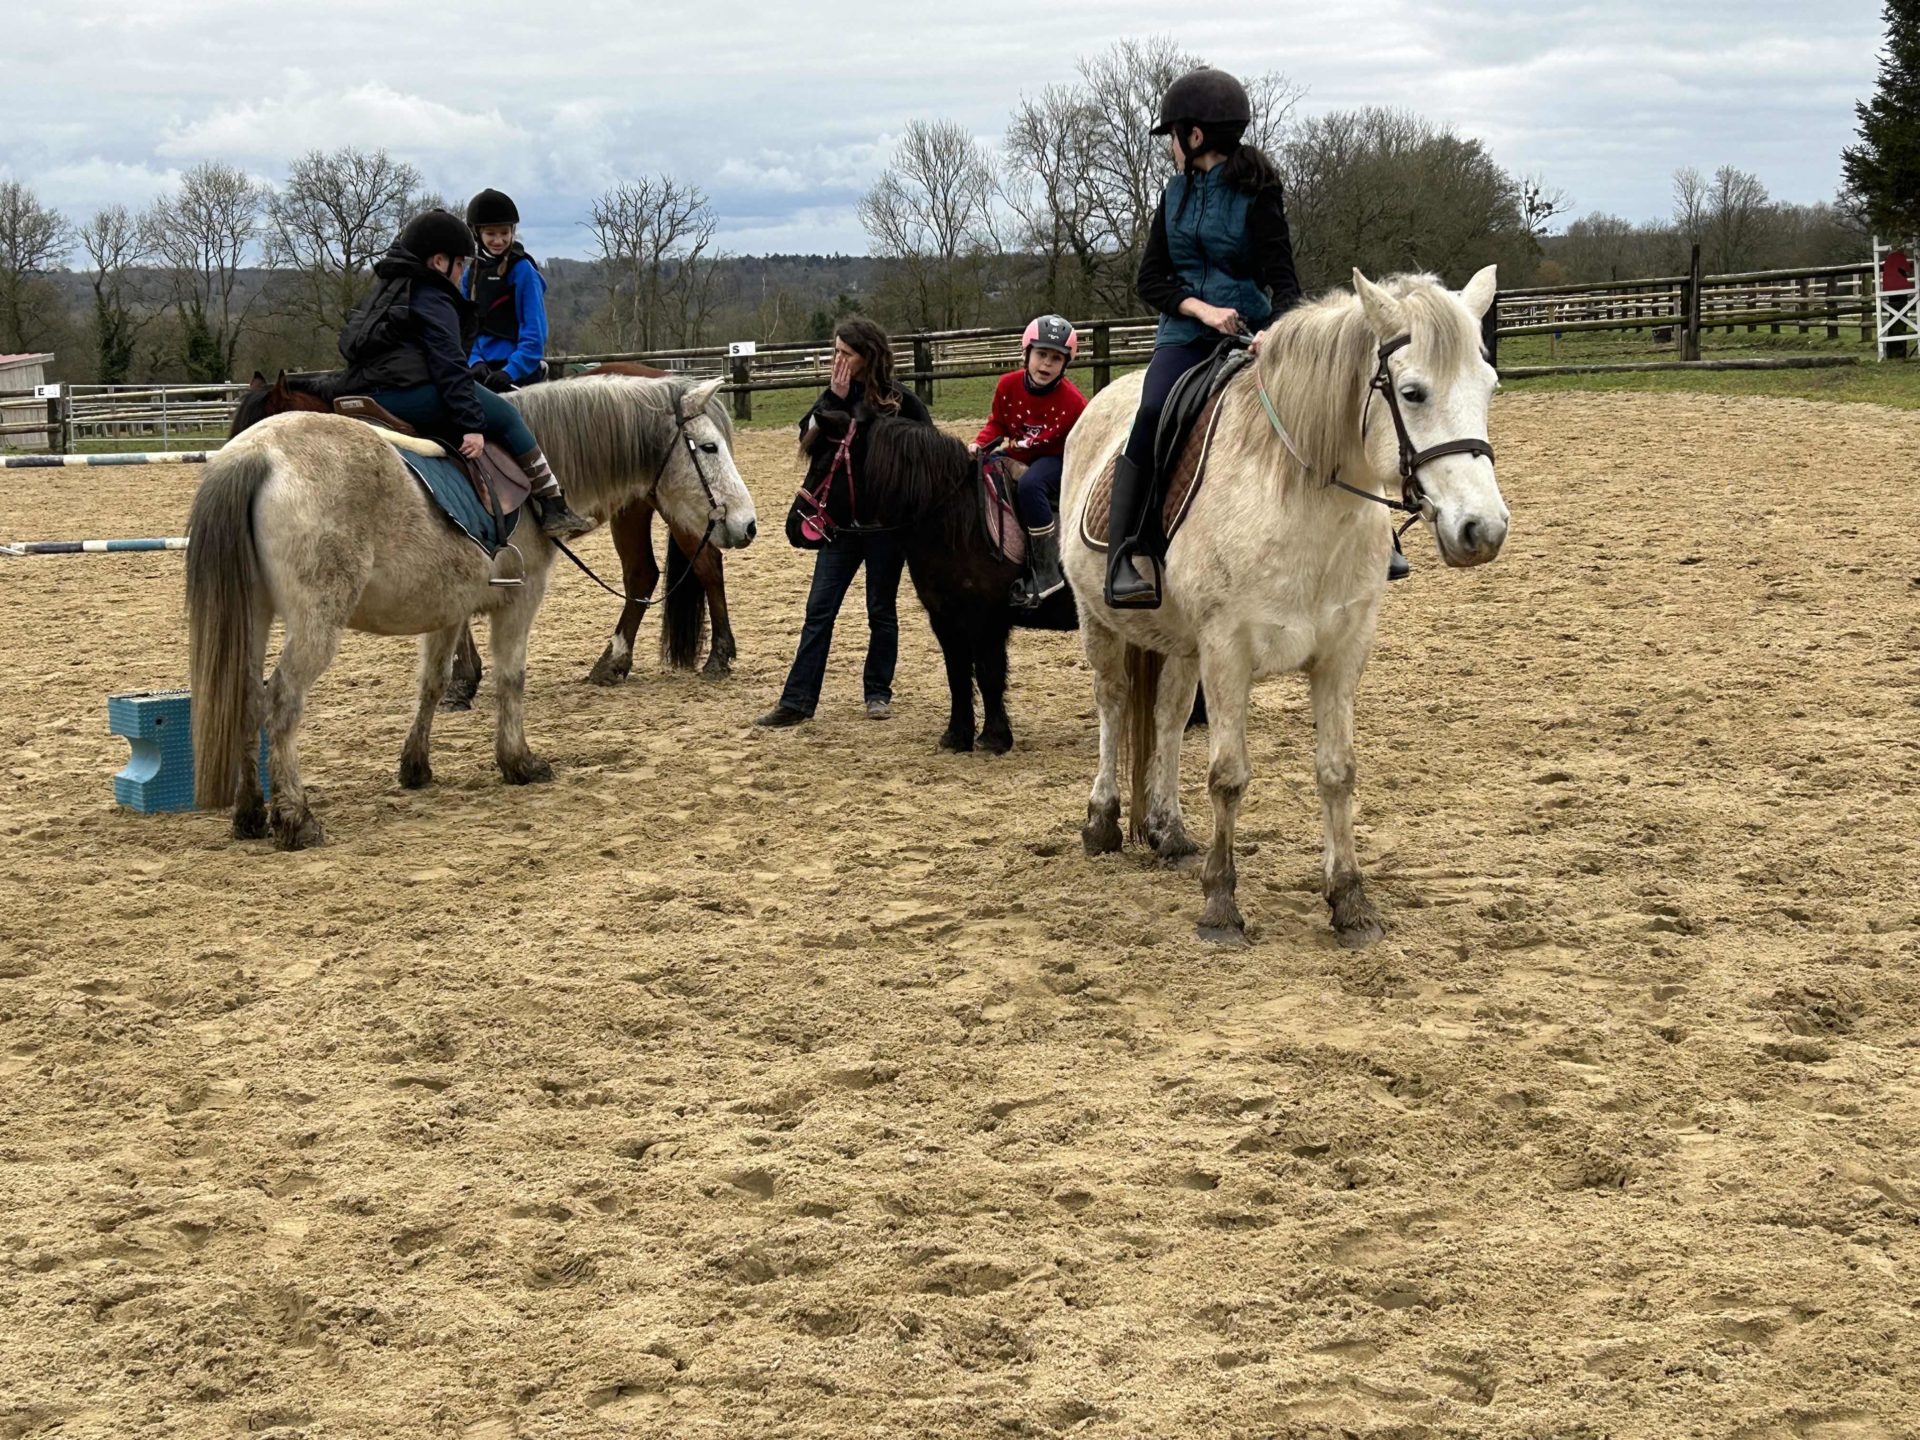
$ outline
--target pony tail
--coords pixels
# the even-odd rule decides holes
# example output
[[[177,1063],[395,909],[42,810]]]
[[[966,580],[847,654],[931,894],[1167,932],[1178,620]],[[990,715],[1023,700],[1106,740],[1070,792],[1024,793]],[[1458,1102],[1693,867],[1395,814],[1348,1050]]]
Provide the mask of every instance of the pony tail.
[[[1281,186],[1282,178],[1273,161],[1257,146],[1243,143],[1236,146],[1224,163],[1223,178],[1229,186],[1250,195],[1256,195],[1267,188]]]

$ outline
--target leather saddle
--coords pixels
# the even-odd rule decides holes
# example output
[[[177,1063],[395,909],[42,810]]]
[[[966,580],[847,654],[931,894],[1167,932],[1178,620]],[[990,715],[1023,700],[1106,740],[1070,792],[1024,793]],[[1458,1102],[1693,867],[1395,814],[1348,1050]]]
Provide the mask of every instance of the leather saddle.
[[[1001,455],[987,457],[981,465],[980,499],[985,530],[989,540],[1003,561],[1016,565],[1025,565],[1027,552],[1027,535],[1024,523],[1019,517],[1016,498],[1019,481],[1027,469],[1026,465]]]
[[[1165,404],[1155,439],[1155,489],[1161,498],[1161,552],[1183,523],[1202,484],[1220,402],[1228,385],[1253,361],[1245,341],[1231,336],[1224,340],[1211,358],[1188,371],[1175,384]],[[1104,553],[1108,547],[1114,462],[1110,460],[1096,481],[1082,514],[1082,540],[1093,550]]]
[[[412,439],[437,445],[445,459],[457,466],[465,475],[481,507],[495,520],[503,535],[507,530],[506,519],[526,502],[533,486],[514,456],[489,438],[478,460],[467,460],[451,437],[421,435],[415,427],[392,415],[368,396],[342,395],[333,401],[333,412]]]

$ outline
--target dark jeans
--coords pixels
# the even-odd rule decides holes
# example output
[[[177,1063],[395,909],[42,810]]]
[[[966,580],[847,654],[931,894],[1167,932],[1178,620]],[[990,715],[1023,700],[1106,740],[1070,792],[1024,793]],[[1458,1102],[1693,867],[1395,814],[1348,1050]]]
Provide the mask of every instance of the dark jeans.
[[[890,532],[842,533],[818,551],[801,636],[779,704],[810,715],[816,710],[824,678],[836,617],[858,571],[865,565],[867,610],[870,636],[863,676],[864,699],[890,701],[898,650],[897,594],[905,557],[897,536]]]
[[[1181,376],[1213,355],[1223,337],[1211,331],[1197,339],[1182,345],[1161,346],[1154,351],[1145,375],[1142,397],[1133,427],[1123,452],[1143,474],[1152,472],[1154,462],[1154,443],[1162,411],[1173,386]]]
[[[1021,518],[1029,529],[1042,529],[1052,524],[1061,488],[1062,456],[1044,456],[1034,460],[1020,479],[1017,491],[1017,507]]]
[[[429,384],[396,391],[379,391],[369,397],[397,418],[428,434],[443,435],[458,429],[457,423],[446,409],[435,386]],[[501,396],[478,384],[473,388],[484,417],[481,434],[503,445],[517,458],[538,447],[537,441],[517,409]]]

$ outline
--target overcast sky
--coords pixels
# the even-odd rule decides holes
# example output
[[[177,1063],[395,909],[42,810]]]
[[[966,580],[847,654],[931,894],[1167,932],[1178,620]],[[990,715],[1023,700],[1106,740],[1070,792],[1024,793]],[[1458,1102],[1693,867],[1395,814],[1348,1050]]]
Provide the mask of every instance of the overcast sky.
[[[1408,107],[1483,140],[1509,170],[1541,172],[1584,212],[1601,209],[1644,220],[1669,213],[1672,170],[1730,163],[1758,173],[1778,198],[1831,199],[1856,100],[1872,89],[1881,9],[1867,0],[1633,0],[1564,5],[1545,0],[1367,0],[1242,0],[1198,6],[1139,0],[962,0],[945,4],[698,1],[668,5],[591,0],[378,0],[12,0],[0,41],[0,170],[79,218],[105,202],[145,203],[195,160],[221,158],[273,180],[306,148],[387,147],[450,197],[492,184],[515,195],[535,254],[583,254],[588,199],[616,179],[664,169],[703,185],[715,205],[725,247],[737,253],[866,250],[853,206],[910,118],[952,118],[996,142],[1019,95],[1073,78],[1075,62],[1121,36],[1169,33],[1214,64],[1245,73],[1279,68],[1305,88],[1307,112],[1380,104]]]

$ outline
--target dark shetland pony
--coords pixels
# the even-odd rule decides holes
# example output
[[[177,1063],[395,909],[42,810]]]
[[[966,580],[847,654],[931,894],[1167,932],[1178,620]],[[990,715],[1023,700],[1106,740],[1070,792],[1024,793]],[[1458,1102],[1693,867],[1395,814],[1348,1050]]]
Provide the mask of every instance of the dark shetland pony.
[[[1078,626],[1071,590],[1062,589],[1034,612],[1011,607],[1008,592],[1023,569],[1003,559],[987,533],[980,464],[961,442],[926,424],[872,413],[861,406],[853,454],[860,523],[898,531],[909,574],[942,651],[950,690],[950,718],[938,742],[941,750],[972,751],[976,744],[974,693],[977,684],[983,708],[977,744],[993,754],[1012,748],[1013,736],[1005,704],[1009,633],[1014,626],[1070,631]],[[816,418],[824,437],[811,453],[807,485],[816,488],[846,430],[847,416],[827,411]]]
[[[712,642],[703,672],[713,679],[729,675],[737,652],[726,600],[722,556],[711,547],[701,550],[700,537],[671,532],[674,543],[667,552],[666,593],[660,643],[661,660],[673,669],[692,670],[696,665],[710,614]],[[283,370],[271,384],[258,370],[237,404],[228,439],[271,415],[293,411],[331,411],[333,398],[342,392],[340,373],[290,375]],[[626,595],[648,597],[662,576],[652,548],[651,528],[655,510],[650,502],[635,502],[614,513],[608,526],[622,569]],[[648,606],[626,601],[612,636],[587,677],[591,683],[614,686],[628,678],[638,628]],[[442,709],[469,710],[484,671],[469,625],[456,651],[453,674]],[[610,362],[583,373],[660,378],[668,372],[633,363]],[[690,562],[699,591],[682,582]]]

